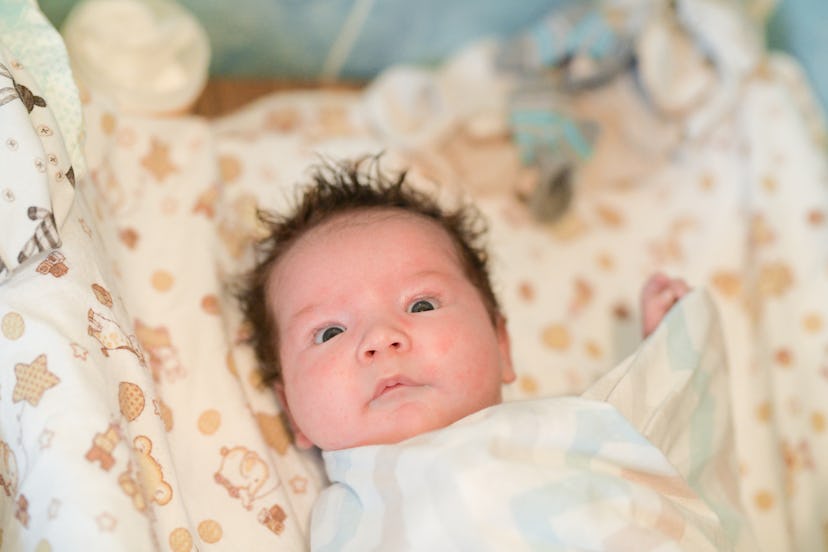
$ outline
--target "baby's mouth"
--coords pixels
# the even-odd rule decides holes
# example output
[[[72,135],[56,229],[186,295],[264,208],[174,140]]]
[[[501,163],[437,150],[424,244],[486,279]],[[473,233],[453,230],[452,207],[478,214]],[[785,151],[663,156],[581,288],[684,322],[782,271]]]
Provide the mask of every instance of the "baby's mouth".
[[[371,400],[373,401],[395,390],[411,386],[416,386],[417,384],[411,380],[402,376],[391,376],[393,377],[384,378],[379,381],[376,386]]]

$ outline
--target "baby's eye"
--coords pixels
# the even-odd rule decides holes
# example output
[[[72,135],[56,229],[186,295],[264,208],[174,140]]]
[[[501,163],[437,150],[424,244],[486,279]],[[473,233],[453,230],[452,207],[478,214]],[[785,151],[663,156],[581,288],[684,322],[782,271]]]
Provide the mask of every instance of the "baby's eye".
[[[431,300],[420,299],[410,304],[408,311],[411,313],[416,313],[428,311],[435,310],[437,307],[435,302]]]
[[[344,332],[345,328],[338,326],[330,326],[316,332],[314,337],[314,341],[317,345],[325,342]]]

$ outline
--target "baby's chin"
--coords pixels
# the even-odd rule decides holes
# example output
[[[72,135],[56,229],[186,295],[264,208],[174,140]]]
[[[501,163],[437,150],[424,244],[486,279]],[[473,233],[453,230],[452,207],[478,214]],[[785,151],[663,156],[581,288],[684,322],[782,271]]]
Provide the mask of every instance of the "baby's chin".
[[[338,442],[328,447],[319,447],[323,450],[335,451],[368,446],[393,445],[401,443],[419,435],[440,429],[451,424],[445,424],[438,427],[425,427],[421,430],[412,429],[409,431],[395,431],[391,432],[374,434],[350,441]]]
[[[482,409],[501,402],[497,401],[469,411],[461,411],[437,413],[431,410],[413,407],[409,408],[400,408],[387,418],[388,422],[381,427],[374,426],[370,432],[357,436],[352,439],[335,443],[332,447],[326,448],[322,446],[323,450],[338,450],[365,446],[397,444],[423,434],[442,429]]]

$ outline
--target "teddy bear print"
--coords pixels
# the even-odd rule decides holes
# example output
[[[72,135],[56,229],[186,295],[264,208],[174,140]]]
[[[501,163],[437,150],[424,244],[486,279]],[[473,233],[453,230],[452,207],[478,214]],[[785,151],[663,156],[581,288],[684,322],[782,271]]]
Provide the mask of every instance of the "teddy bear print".
[[[120,430],[116,424],[111,423],[103,433],[97,433],[93,438],[92,446],[84,457],[91,462],[99,462],[102,469],[109,472],[115,461],[112,453],[117,445],[121,441]]]
[[[136,319],[135,328],[137,340],[148,354],[153,378],[157,383],[163,376],[165,380],[173,381],[185,375],[185,371],[179,360],[177,351],[172,342],[168,329],[163,326],[151,327]]]

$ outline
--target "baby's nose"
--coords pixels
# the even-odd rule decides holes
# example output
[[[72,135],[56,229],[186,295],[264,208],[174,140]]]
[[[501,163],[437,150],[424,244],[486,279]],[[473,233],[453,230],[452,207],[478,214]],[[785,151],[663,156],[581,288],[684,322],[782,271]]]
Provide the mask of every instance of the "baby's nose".
[[[366,357],[370,358],[374,357],[378,353],[383,351],[383,346],[373,347],[366,348],[364,352]],[[395,341],[388,344],[385,348],[386,350],[395,351],[401,349],[401,344],[399,341]]]
[[[366,333],[360,348],[360,355],[363,360],[371,360],[379,355],[399,353],[407,351],[410,347],[410,339],[406,332],[391,325],[387,324],[377,324]]]

